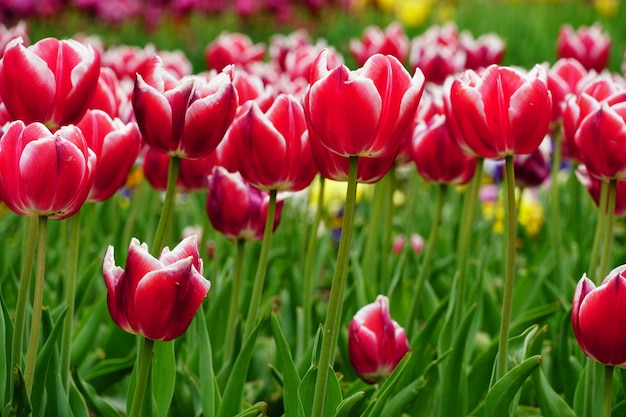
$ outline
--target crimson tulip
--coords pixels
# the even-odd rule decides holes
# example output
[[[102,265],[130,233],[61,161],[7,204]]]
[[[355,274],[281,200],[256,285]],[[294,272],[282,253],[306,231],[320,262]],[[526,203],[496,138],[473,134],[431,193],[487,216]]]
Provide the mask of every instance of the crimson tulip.
[[[286,71],[285,60],[288,53],[293,50],[297,49],[302,46],[312,44],[311,38],[307,30],[303,28],[300,28],[286,35],[278,33],[271,36],[268,53],[271,61],[278,66],[281,71]]]
[[[21,120],[27,124],[38,122],[46,124],[50,129],[54,130],[61,126],[78,122],[87,110],[97,86],[100,69],[100,56],[96,49],[91,46],[87,46],[75,40],[60,40],[53,38],[45,38],[26,48],[20,38],[8,44],[0,64],[0,95],[10,115],[16,120]]]
[[[190,159],[197,159],[206,156],[214,150],[222,139],[234,117],[238,103],[236,90],[232,82],[232,66],[208,81],[198,76],[189,76],[178,80],[165,69],[159,56],[155,55],[147,65],[143,73],[137,75],[132,101],[138,125],[146,143],[157,150],[172,156]]]
[[[513,68],[491,65],[480,75],[472,70],[467,70],[458,78],[452,81],[446,101],[446,113],[450,121],[451,137],[469,154],[477,157],[498,159],[507,156],[531,153],[538,147],[548,130],[552,106],[551,96],[547,88],[547,74],[545,68],[538,65],[527,74]]]
[[[563,108],[565,104],[566,97],[570,94],[577,94],[580,90],[581,84],[589,72],[576,59],[570,58],[561,58],[552,66],[548,72],[548,88],[551,93],[553,102],[552,115],[552,121],[555,122],[562,116]]]
[[[409,68],[415,69],[419,68],[424,74],[426,81],[436,84],[442,85],[448,77],[458,73],[464,69],[467,58],[465,49],[462,46],[459,39],[457,28],[455,24],[446,24],[442,26],[432,26],[423,34],[411,40],[409,55]]]
[[[598,23],[591,26],[581,26],[575,32],[571,25],[565,24],[560,29],[556,44],[558,58],[573,58],[577,60],[588,70],[593,70],[600,72],[607,67],[611,46],[611,39],[609,35],[603,31],[602,27]]]
[[[185,192],[205,190],[208,188],[208,176],[217,164],[219,159],[217,153],[213,152],[207,156],[196,160],[184,159],[180,160],[180,165],[177,182],[177,189]],[[151,186],[157,190],[162,191],[166,191],[169,160],[169,156],[151,148],[147,148],[144,153],[142,166],[144,174]]]
[[[626,334],[623,330],[623,324],[626,319],[626,277],[624,273],[626,269],[626,264],[616,268],[607,275],[600,286],[596,287],[584,273],[576,288],[572,303],[572,323],[575,336],[582,351],[592,359],[606,365],[626,368]]]
[[[93,183],[97,157],[95,153],[89,148],[81,131],[75,126],[64,126],[53,133],[41,123],[37,122],[27,125],[20,120],[10,123],[0,141],[0,186],[1,198],[11,210],[21,215],[32,216],[46,216],[50,219],[61,219],[69,217],[78,211],[85,201]]]
[[[251,39],[247,35],[240,33],[222,33],[213,41],[207,45],[205,52],[206,67],[220,71],[230,64],[246,67],[255,62],[261,61],[265,54],[265,46],[262,44],[253,44]]]
[[[253,186],[262,190],[293,191],[302,190],[310,184],[317,172],[306,135],[306,123],[302,105],[292,95],[280,94],[267,111],[263,112],[254,100],[246,102],[228,132],[221,156],[225,166],[240,172],[243,178]]]
[[[550,157],[552,145],[550,138],[547,136],[536,150],[529,154],[516,156],[513,161],[515,173],[515,184],[519,187],[524,187],[526,188],[539,186],[545,182],[551,173],[551,161]]]
[[[342,156],[380,157],[396,153],[401,142],[409,130],[424,88],[424,76],[418,69],[412,77],[399,61],[393,56],[376,54],[369,58],[363,67],[351,72],[344,64],[330,70],[328,64],[328,50],[323,50],[317,58],[311,72],[310,85],[304,100],[305,109],[311,140],[319,140],[325,147]]]
[[[482,68],[486,68],[490,65],[495,64],[500,65],[504,56],[505,44],[504,40],[496,34],[490,33],[482,35],[476,39],[467,31],[462,31],[459,36],[459,42],[466,55],[465,69],[470,69],[477,70]]]
[[[120,188],[124,185],[125,181],[139,154],[142,142],[138,127],[134,122],[125,124],[118,118],[113,119],[104,110],[89,110],[78,125],[85,137],[87,144],[97,154],[97,161],[94,181],[87,200],[94,202],[108,200]]]
[[[348,336],[348,350],[350,362],[361,379],[369,383],[376,383],[390,375],[409,349],[407,338],[404,329],[395,321],[391,317],[389,311],[389,299],[385,296],[379,295],[374,303],[362,307],[355,315],[349,325]]]
[[[250,186],[238,173],[231,173],[221,166],[215,166],[209,178],[209,191],[207,199],[206,208],[209,219],[214,228],[231,240],[236,241],[240,239],[247,240],[261,240],[263,237],[269,201],[269,194]],[[284,200],[277,202],[276,212],[274,218],[273,231],[279,226]]]
[[[409,40],[402,27],[399,23],[395,22],[390,24],[387,28],[383,30],[377,26],[368,26],[363,33],[362,39],[351,39],[349,43],[349,49],[358,66],[363,66],[369,57],[375,54],[391,55],[396,57],[402,63],[406,62],[409,49]]]
[[[134,117],[130,100],[129,94],[124,88],[118,79],[114,71],[108,67],[102,67],[101,70],[96,90],[89,108],[102,110],[113,118],[119,117],[124,122],[130,122]]]
[[[600,200],[602,181],[590,175],[584,165],[581,165],[576,168],[575,174],[580,183],[586,188],[597,208],[600,204]],[[623,216],[626,212],[626,182],[622,181],[616,181],[615,200],[615,205],[614,214],[617,216]]]
[[[198,253],[196,234],[181,241],[171,252],[166,246],[157,259],[148,252],[148,246],[134,238],[130,242],[125,270],[115,265],[113,245],[107,248],[103,263],[103,275],[108,291],[107,300],[109,311],[114,322],[123,330],[129,333],[143,336],[149,339],[167,341],[181,336],[186,330],[210,288],[210,282],[203,277],[203,265]]]

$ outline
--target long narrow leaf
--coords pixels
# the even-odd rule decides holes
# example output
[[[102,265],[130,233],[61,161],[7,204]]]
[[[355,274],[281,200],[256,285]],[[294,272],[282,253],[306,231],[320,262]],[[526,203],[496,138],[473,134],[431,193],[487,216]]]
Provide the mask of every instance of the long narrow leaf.
[[[174,350],[174,341],[168,342],[155,342],[154,353],[152,364],[152,391],[159,416],[167,416],[174,392],[176,377],[176,362]]]
[[[538,368],[542,361],[541,356],[537,355],[527,359],[505,374],[500,380],[496,382],[490,390],[485,400],[485,417],[505,417],[511,415],[510,406],[518,391],[522,386],[528,377]]]
[[[275,314],[271,314],[271,325],[277,349],[277,357],[283,376],[283,401],[286,415],[296,417],[304,414],[300,407],[300,403],[298,396],[297,388],[300,384],[301,380],[292,357],[289,346],[280,326],[278,318]]]

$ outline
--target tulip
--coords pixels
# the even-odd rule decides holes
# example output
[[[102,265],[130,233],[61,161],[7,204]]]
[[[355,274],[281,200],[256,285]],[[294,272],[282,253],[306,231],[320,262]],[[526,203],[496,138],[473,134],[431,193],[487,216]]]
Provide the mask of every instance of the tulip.
[[[531,153],[538,147],[548,130],[552,105],[551,97],[547,87],[547,74],[545,68],[537,65],[530,73],[524,74],[514,68],[491,65],[481,75],[471,70],[465,71],[461,77],[452,82],[446,102],[446,113],[451,120],[452,138],[463,138],[459,144],[469,154],[477,157],[498,159],[507,156]]]
[[[207,199],[206,208],[209,219],[214,228],[231,240],[236,241],[240,239],[247,240],[262,240],[269,202],[269,194],[252,187],[243,179],[239,173],[230,173],[224,167],[216,166],[209,178],[209,191]],[[273,226],[274,231],[279,224],[284,201],[278,201]]]
[[[74,40],[58,40],[54,38],[46,38],[29,47],[23,46],[21,39],[13,40],[7,47],[0,63],[0,95],[9,113],[15,120],[19,119],[28,124],[35,122],[45,123],[52,131],[63,125],[76,123],[81,119],[90,104],[97,86],[100,69],[100,54],[91,46],[86,46]]]
[[[311,72],[311,86],[305,97],[305,109],[311,140],[319,140],[325,147],[342,156],[380,157],[396,153],[401,142],[409,130],[424,88],[424,78],[421,71],[416,71],[413,78],[395,57],[376,54],[369,58],[363,67],[351,72],[344,64],[329,71],[328,64],[328,51],[321,51]]]
[[[476,39],[467,31],[463,31],[459,36],[459,41],[466,55],[465,69],[470,69],[477,70],[481,68],[486,68],[490,65],[495,64],[500,65],[504,55],[505,43],[498,35],[491,33],[482,35]]]
[[[89,108],[92,109],[99,109],[105,112],[113,118],[118,117],[123,121],[127,122],[134,118],[132,111],[132,107],[129,95],[125,90],[112,69],[104,66],[101,70],[100,75],[95,93]]]
[[[348,350],[350,362],[360,378],[369,383],[376,383],[389,376],[409,349],[406,335],[403,328],[391,318],[389,311],[389,299],[385,296],[379,295],[374,303],[362,307],[355,315],[349,325],[348,344]]]
[[[351,39],[349,43],[349,50],[359,66],[363,66],[369,57],[376,54],[391,55],[397,58],[400,62],[404,63],[407,59],[409,48],[409,40],[401,25],[396,22],[390,24],[384,31],[377,26],[369,26],[365,29],[361,40]]]
[[[171,156],[192,159],[198,159],[208,155],[217,147],[234,117],[237,106],[237,95],[232,80],[232,70],[226,70],[207,82],[199,77],[188,77],[178,80],[165,69],[159,56],[154,56],[143,73],[137,75],[132,101],[138,125],[145,141],[148,145]]]
[[[212,42],[207,47],[205,53],[205,59],[208,68],[220,71],[230,64],[246,67],[255,62],[261,61],[265,53],[265,46],[261,44],[254,45],[247,35],[240,33],[222,33]]]
[[[69,217],[78,211],[85,201],[93,183],[97,157],[95,153],[89,148],[81,131],[75,126],[65,126],[53,133],[42,124],[38,122],[26,125],[20,120],[11,123],[0,140],[0,188],[3,200],[9,208],[20,215],[33,216],[44,216],[50,219],[61,219]]]
[[[580,165],[576,170],[575,174],[580,183],[586,188],[593,200],[596,206],[600,207],[600,201],[602,181],[590,175],[584,165]],[[617,216],[623,216],[626,212],[626,182],[622,181],[617,181],[616,186],[615,204],[614,213]]]
[[[21,20],[14,26],[7,27],[4,23],[0,23],[0,58],[2,58],[5,49],[8,44],[15,39],[22,38],[24,43],[27,44],[29,43],[28,30],[26,22],[23,20]]]
[[[306,135],[306,122],[302,106],[292,95],[280,94],[267,111],[263,112],[253,100],[245,104],[228,132],[221,157],[225,159],[224,165],[239,171],[244,179],[253,186],[262,190],[293,191],[302,190],[310,184],[317,172]]]
[[[269,51],[270,60],[275,64],[277,64],[281,71],[286,71],[285,60],[287,54],[291,51],[299,48],[299,47],[312,44],[310,36],[306,29],[300,28],[286,35],[278,33],[271,36],[270,40]]]
[[[555,122],[561,117],[565,103],[566,97],[570,94],[577,94],[582,86],[580,85],[588,74],[587,70],[576,59],[570,58],[561,58],[553,65],[548,72],[548,88],[551,93],[553,101],[552,116],[552,121]]]
[[[592,359],[606,365],[615,366],[626,368],[626,334],[623,330],[623,323],[626,318],[626,278],[624,274],[626,264],[616,268],[607,275],[600,286],[596,287],[584,273],[576,288],[572,303],[572,324],[575,336],[582,351]]]
[[[139,154],[141,147],[141,136],[136,123],[125,124],[119,119],[112,119],[106,112],[99,110],[89,110],[78,125],[85,137],[87,144],[97,155],[97,161],[94,181],[87,200],[94,202],[108,200],[120,188],[124,185],[125,181]]]
[[[599,24],[595,24],[591,26],[581,26],[576,32],[570,24],[566,24],[561,27],[556,44],[558,58],[573,58],[579,61],[588,71],[593,70],[600,72],[607,67],[611,46],[611,39],[609,35],[605,33]]]
[[[194,160],[188,159],[181,159],[180,166],[176,185],[178,190],[186,192],[207,190],[208,186],[208,176],[211,172],[213,168],[218,162],[218,157],[215,151],[206,157]],[[169,159],[167,155],[150,148],[147,148],[144,153],[142,166],[145,177],[153,188],[160,191],[166,191]]]
[[[143,336],[151,340],[168,341],[181,336],[186,330],[210,288],[210,282],[203,277],[202,259],[198,256],[197,237],[193,235],[181,241],[171,252],[166,246],[157,259],[148,252],[148,246],[133,238],[130,244],[125,269],[115,265],[113,245],[108,247],[103,260],[103,275],[108,291],[107,302],[112,319],[121,329],[129,333]]]
[[[457,28],[455,24],[448,24],[441,26],[432,26],[423,34],[411,40],[409,55],[409,67],[414,69],[419,68],[424,74],[426,80],[435,84],[443,84],[446,79],[464,69],[467,57],[465,49],[462,46],[459,39]]]
[[[515,171],[515,182],[518,187],[537,187],[544,183],[550,175],[551,169],[550,157],[551,147],[551,141],[549,137],[546,137],[540,146],[530,154],[526,155],[522,155],[515,157],[513,162]]]

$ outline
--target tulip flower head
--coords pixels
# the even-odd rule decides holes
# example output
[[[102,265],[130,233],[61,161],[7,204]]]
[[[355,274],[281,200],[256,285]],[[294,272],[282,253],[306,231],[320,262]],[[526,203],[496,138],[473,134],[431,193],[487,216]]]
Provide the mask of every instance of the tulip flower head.
[[[107,302],[112,319],[124,331],[154,340],[168,341],[181,336],[186,330],[210,288],[210,282],[203,277],[202,259],[199,257],[196,234],[183,239],[171,252],[166,246],[157,259],[148,252],[148,246],[133,238],[130,243],[125,270],[115,265],[113,246],[109,246],[105,254],[103,264],[103,273],[108,292]]]
[[[607,67],[611,46],[611,39],[609,35],[603,31],[602,27],[598,23],[591,26],[581,26],[576,32],[571,25],[566,24],[561,27],[556,44],[558,58],[574,58],[580,62],[587,70],[593,70],[600,72]]]
[[[391,318],[389,311],[389,301],[387,297],[379,295],[374,303],[366,305],[357,312],[349,326],[348,350],[350,362],[359,376],[368,383],[375,383],[389,376],[409,349],[407,339],[403,328]]]
[[[97,157],[95,153],[89,148],[81,131],[75,126],[65,126],[53,133],[40,122],[25,125],[21,120],[10,123],[5,133],[0,139],[0,182],[1,198],[12,211],[24,216],[46,216],[50,219],[61,219],[69,217],[78,211],[85,201],[93,183]]]
[[[587,356],[605,365],[626,368],[626,333],[623,328],[623,324],[626,319],[626,265],[622,265],[609,273],[600,286],[596,287],[592,281],[584,274],[576,288],[572,304],[572,323],[575,336],[580,347]]]

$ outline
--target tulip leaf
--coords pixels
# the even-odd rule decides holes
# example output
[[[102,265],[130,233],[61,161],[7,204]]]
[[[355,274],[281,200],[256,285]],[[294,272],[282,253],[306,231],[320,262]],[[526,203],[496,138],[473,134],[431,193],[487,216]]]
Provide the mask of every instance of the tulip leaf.
[[[154,353],[152,361],[152,391],[158,415],[163,416],[167,416],[174,392],[176,377],[176,360],[174,350],[174,341],[162,342],[156,341],[154,347]]]
[[[359,391],[346,398],[338,405],[337,410],[334,417],[348,417],[349,414],[353,406],[364,398],[365,394],[365,391]]]
[[[5,399],[5,395],[8,395],[7,389],[7,383],[10,379],[9,373],[11,357],[11,342],[10,337],[8,337],[6,325],[7,321],[6,310],[6,306],[0,293],[0,307],[3,311],[0,311],[0,347],[2,347],[2,354],[0,354],[0,404],[4,405],[7,403],[8,397]]]
[[[509,371],[499,380],[495,383],[489,391],[485,399],[484,410],[485,408],[485,417],[503,417],[512,415],[510,408],[512,403],[515,398],[517,393],[528,377],[538,368],[542,361],[541,356],[537,355],[525,360],[517,366]]]
[[[271,314],[271,325],[277,350],[277,359],[283,375],[283,398],[285,413],[289,416],[299,416],[304,414],[304,411],[300,409],[300,403],[298,399],[298,395],[297,388],[300,384],[301,380],[291,354],[288,343],[280,326],[278,318],[275,314]]]
[[[12,412],[15,417],[28,417],[32,415],[32,406],[29,399],[22,371],[18,366],[13,369],[14,391],[11,406]]]
[[[76,369],[74,370],[72,375],[78,391],[85,401],[90,409],[99,417],[121,417],[121,413],[116,410],[113,406],[99,396],[93,387],[89,384],[81,379]]]
[[[74,381],[70,380],[69,393],[69,404],[71,412],[74,417],[89,417],[89,411],[87,407],[86,401],[77,388]]]
[[[318,371],[318,366],[313,366],[305,374],[298,389],[299,396],[301,407],[304,411],[305,417],[310,417],[312,412],[315,389]],[[343,400],[341,389],[335,372],[331,367],[329,370],[323,412],[323,416],[334,416],[337,408]]]
[[[218,412],[217,417],[230,417],[236,415],[239,411],[241,407],[242,397],[248,370],[254,349],[257,337],[264,320],[259,320],[252,332],[245,342],[233,365],[231,372],[226,384]]]
[[[410,360],[412,352],[408,351],[396,367],[392,373],[385,381],[378,391],[374,395],[374,396],[370,402],[368,407],[363,415],[368,417],[381,415],[384,405],[390,397],[393,392],[393,389]]]
[[[576,414],[565,401],[562,397],[555,392],[544,373],[541,369],[532,375],[533,383],[535,387],[535,391],[541,412],[543,417],[576,417]]]
[[[200,393],[203,413],[204,416],[211,416],[215,415],[216,405],[216,389],[214,389],[214,384],[215,376],[213,370],[213,363],[212,352],[209,333],[207,327],[205,313],[201,307],[196,315],[196,319],[199,330],[198,350],[199,360],[199,371],[200,387],[204,390]]]
[[[80,322],[75,330],[72,342],[71,359],[71,364],[82,364],[88,353],[93,350],[93,346],[95,338],[101,330],[100,324],[102,323],[103,319],[108,312],[106,298],[107,294],[103,293],[101,297],[96,301],[94,305],[84,312],[85,319]]]

